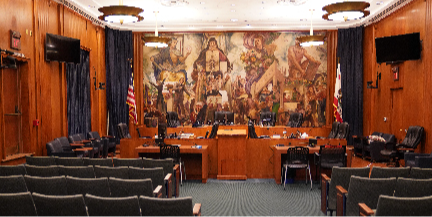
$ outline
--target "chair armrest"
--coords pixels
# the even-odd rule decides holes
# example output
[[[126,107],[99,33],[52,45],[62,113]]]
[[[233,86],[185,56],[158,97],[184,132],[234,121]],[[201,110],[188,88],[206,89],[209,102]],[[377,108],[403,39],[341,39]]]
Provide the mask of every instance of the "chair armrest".
[[[431,158],[428,154],[427,156],[415,156],[415,166],[422,168],[432,168],[432,156]]]
[[[88,140],[92,141],[96,140],[96,138],[89,138]]]
[[[342,187],[343,186],[338,185],[337,187],[336,185],[337,194],[336,215],[339,216],[345,216],[346,214],[346,208],[345,210],[346,200],[347,190]]]
[[[101,138],[114,138],[114,136],[108,135],[105,135],[101,136]]]
[[[179,197],[179,193],[180,177],[180,166],[179,164],[175,164],[173,168],[173,172],[175,175],[175,184],[174,195],[175,197]]]
[[[162,185],[158,185],[154,190],[153,192],[153,196],[157,198],[162,198]]]
[[[371,216],[375,214],[373,210],[370,208],[364,203],[359,203],[359,216]]]
[[[91,141],[89,140],[81,140],[81,143],[91,143]]]
[[[73,150],[76,152],[81,152],[90,151],[94,149],[90,147],[85,147],[83,148],[77,148]]]
[[[328,194],[330,178],[325,174],[323,172],[321,175],[321,211],[326,215],[327,215],[328,199]]]
[[[82,143],[70,143],[70,146],[73,148],[82,147],[85,145]]]
[[[77,156],[75,152],[73,151],[66,151],[62,152],[57,152],[51,153],[50,157],[51,156],[66,157],[75,157]]]
[[[201,203],[196,203],[195,205],[194,203],[193,211],[193,215],[196,216],[201,216]]]
[[[172,196],[171,192],[172,184],[172,175],[173,174],[169,173],[165,176],[164,181],[166,188],[166,194],[167,198],[171,198]]]

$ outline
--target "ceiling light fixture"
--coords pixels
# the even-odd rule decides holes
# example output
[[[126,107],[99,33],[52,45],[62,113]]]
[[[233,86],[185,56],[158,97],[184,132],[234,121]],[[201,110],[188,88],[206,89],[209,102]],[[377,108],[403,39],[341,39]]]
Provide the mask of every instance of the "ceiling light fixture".
[[[301,5],[307,2],[307,0],[278,0],[277,3],[280,4],[289,4],[294,5],[296,6]]]
[[[184,6],[189,4],[189,2],[185,0],[160,0],[160,1],[163,6],[170,7],[180,6]]]
[[[160,48],[164,48],[168,46],[168,42],[171,40],[168,38],[160,37],[158,36],[157,19],[157,14],[159,13],[158,11],[154,11],[156,19],[156,25],[155,32],[155,36],[151,36],[145,37],[142,38],[145,43],[145,46],[150,47]]]
[[[311,22],[310,35],[302,36],[295,38],[300,42],[300,46],[304,47],[319,46],[324,44],[324,35],[313,35],[313,34],[312,15],[314,10],[312,9],[310,9],[311,13]]]
[[[370,14],[370,12],[366,10],[364,10],[370,6],[371,5],[367,2],[363,1],[346,1],[342,2],[339,2],[327,5],[322,8],[322,10],[328,12],[322,16],[323,19],[336,21],[337,20],[342,21],[346,21],[364,18]]]
[[[129,6],[127,6],[123,5],[123,0],[119,0],[119,5],[112,5],[99,8],[98,10],[104,14],[98,17],[98,18],[106,22],[123,24],[124,23],[133,23],[142,21],[145,18],[139,15],[139,14],[143,12],[144,10],[140,8]]]

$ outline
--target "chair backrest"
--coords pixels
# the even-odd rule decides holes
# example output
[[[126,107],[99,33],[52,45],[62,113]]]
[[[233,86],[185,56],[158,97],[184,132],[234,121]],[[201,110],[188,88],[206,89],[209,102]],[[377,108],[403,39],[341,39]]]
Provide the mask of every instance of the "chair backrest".
[[[18,165],[0,165],[0,176],[21,175],[25,175],[26,173],[25,167],[24,164],[20,164]]]
[[[405,178],[401,177],[397,179],[397,181],[394,196],[401,197],[419,197],[428,196],[432,195],[432,179],[419,179]]]
[[[378,201],[375,214],[377,216],[430,216],[432,212],[432,196],[420,197],[415,197],[405,198],[389,196],[384,195],[380,195]]]
[[[143,216],[193,216],[193,210],[192,197],[172,198],[156,198],[152,197],[140,196],[139,201]]]
[[[340,185],[341,186],[345,189],[349,189],[349,185],[351,176],[365,177],[369,177],[370,168],[368,167],[359,168],[343,167],[339,167],[337,166],[332,168],[331,179],[328,192],[328,208],[331,210],[336,210],[336,206],[337,194],[336,186]]]
[[[10,176],[0,176],[0,194],[3,193],[12,193],[27,192],[28,190],[23,176],[21,175],[12,175]]]
[[[274,126],[276,121],[276,114],[274,112],[268,111],[261,111],[260,115],[260,119],[259,122],[264,124],[265,125],[269,125]]]
[[[248,134],[249,138],[258,138],[258,137],[255,130],[254,123],[250,120],[248,123]]]
[[[303,114],[299,112],[295,113],[291,113],[290,116],[287,126],[290,127],[301,127],[301,126],[303,122]]]
[[[323,168],[331,168],[335,166],[343,167],[346,166],[346,159],[345,155],[346,153],[346,146],[339,146],[325,145],[321,145],[320,148],[319,152],[320,156],[320,167]]]
[[[90,165],[95,166],[97,165],[102,166],[113,167],[113,163],[111,159],[107,158],[108,159],[98,158],[83,158],[84,164],[84,166],[86,166]]]
[[[54,153],[58,153],[63,152],[63,148],[59,141],[58,140],[54,140],[52,141],[51,141],[47,143],[46,144],[47,154],[48,156],[52,156]]]
[[[90,194],[100,196],[109,197],[110,195],[110,190],[109,185],[108,178],[104,177],[105,178],[82,178],[68,177],[70,176],[66,177],[66,178],[68,194],[70,195],[81,194],[85,195],[86,194]]]
[[[37,216],[86,216],[87,214],[86,206],[84,200],[83,195],[67,195],[59,196],[45,195],[36,193],[32,193],[33,200],[37,211]]]
[[[59,176],[59,170],[57,165],[45,166],[26,165],[25,164],[27,175],[44,177]]]
[[[371,168],[370,178],[384,178],[397,177],[395,178],[403,177],[408,178],[410,173],[410,168],[408,167],[389,167],[387,168],[375,166]]]
[[[45,166],[56,165],[55,157],[43,156],[26,156],[26,164],[31,165],[41,166]]]
[[[82,158],[80,157],[59,157],[57,158],[56,159],[56,163],[57,165],[70,166],[84,166],[84,163]]]
[[[175,145],[167,145],[165,144],[160,146],[160,157],[161,159],[172,158],[175,163],[179,162],[180,156],[180,150],[179,146]]]
[[[33,193],[34,192],[47,195],[67,195],[67,189],[66,180],[65,176],[47,177],[41,177],[25,175],[24,177],[28,190],[29,191]]]
[[[219,124],[218,122],[214,122],[213,127],[212,125],[212,129],[208,138],[211,139],[216,137],[219,125]]]
[[[404,139],[401,144],[405,147],[415,149],[419,145],[421,141],[423,136],[424,128],[420,126],[410,126]]]
[[[19,193],[0,193],[0,212],[2,216],[35,216],[37,215],[35,207],[32,196],[30,192],[21,192]]]
[[[355,216],[359,215],[359,208],[358,203],[364,203],[372,209],[376,209],[377,204],[379,195],[393,195],[394,189],[396,185],[396,178],[369,178],[363,177],[351,176],[346,203],[346,216]]]
[[[73,134],[75,135],[70,135],[69,134],[68,139],[70,143],[78,142],[82,141],[81,136],[80,138],[79,134]]]
[[[128,168],[127,166],[117,167],[110,167],[100,166],[96,165],[95,167],[94,165],[94,170],[96,178],[105,177],[109,178],[110,177],[120,178],[124,179],[128,179],[129,177],[128,172]]]
[[[344,122],[340,124],[338,129],[338,133],[335,138],[342,139],[347,139],[349,135],[350,130],[349,125],[347,122]]]
[[[119,123],[117,126],[118,131],[120,139],[127,138],[131,138],[130,134],[129,133],[128,127],[126,123]]]
[[[74,177],[79,178],[95,178],[94,170],[93,166],[89,165],[90,166],[64,166],[60,165],[59,168],[59,174],[61,175]]]
[[[135,196],[139,197],[141,195],[152,197],[153,195],[153,186],[152,181],[150,178],[144,179],[125,179],[113,178],[109,178],[109,182],[111,193],[111,197],[122,197]]]
[[[87,206],[89,216],[140,216],[140,208],[139,203],[138,196],[121,197],[103,197],[95,196],[88,193],[85,197],[85,202]]]
[[[432,170],[431,168],[427,168],[411,167],[410,174],[409,178],[420,179],[428,179],[432,178]],[[1,168],[0,170],[1,172]]]
[[[335,122],[337,121],[333,122],[331,131],[328,137],[329,138],[335,138],[337,135],[339,131],[338,132],[339,128],[340,122]]]
[[[56,140],[60,143],[64,151],[72,151],[72,146],[71,148],[70,143],[68,139],[69,138],[63,137],[59,137],[54,140]]]
[[[225,115],[223,111],[216,111],[215,114],[215,121],[217,121],[221,124],[225,124]]]
[[[132,167],[136,167],[143,168],[142,158],[113,158],[113,162],[115,167],[124,166]]]
[[[288,148],[287,153],[287,163],[288,165],[293,164],[304,164],[309,165],[308,157],[309,153],[309,149],[307,147],[303,147],[297,146],[299,147],[292,147]]]
[[[175,183],[176,178],[174,173],[173,172],[173,159],[168,158],[166,159],[159,159],[143,158],[144,169],[145,168],[149,168],[162,167],[164,172],[164,177],[169,173],[173,174],[172,175],[172,183]],[[171,193],[173,192],[173,188],[171,188]]]
[[[91,131],[93,132],[88,132],[88,136],[89,138],[93,138],[99,140],[101,140],[101,138],[98,132],[96,131]]]
[[[164,183],[164,177],[165,177],[163,168],[162,167],[148,168],[141,168],[129,167],[129,179],[145,179],[150,178],[152,181],[152,185],[155,186],[162,185],[162,197],[165,198],[166,196],[166,187]]]
[[[175,112],[167,112],[167,127],[175,127],[180,126],[180,122],[178,116],[179,115]]]

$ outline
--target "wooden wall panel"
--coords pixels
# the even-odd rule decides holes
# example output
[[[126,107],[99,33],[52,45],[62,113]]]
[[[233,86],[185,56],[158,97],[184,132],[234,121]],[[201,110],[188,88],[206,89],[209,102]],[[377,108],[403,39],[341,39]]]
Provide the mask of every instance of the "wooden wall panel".
[[[426,42],[430,36],[426,33],[426,29],[431,25],[431,18],[427,19],[427,13],[426,6],[431,1],[416,0],[379,22],[365,28],[364,39],[364,92],[364,134],[368,135],[375,131],[395,134],[400,141],[405,137],[405,130],[412,125],[419,125],[425,127],[426,134],[431,129],[430,125],[431,119],[425,119],[425,113],[429,113],[430,101],[430,95],[427,90],[430,86],[430,70],[426,70],[431,64],[429,46]],[[374,38],[381,37],[412,33],[415,32],[420,32],[420,37],[423,42],[422,60],[407,61],[397,64],[386,65],[385,63],[380,64],[376,64]],[[372,81],[375,85],[376,75],[377,71],[381,73],[381,78],[378,89],[366,89],[366,81]],[[392,76],[391,67],[399,67],[400,78],[399,81],[394,81]],[[432,147],[429,143],[416,150],[430,152]],[[429,83],[424,82],[427,79]],[[383,120],[387,117],[387,121]]]

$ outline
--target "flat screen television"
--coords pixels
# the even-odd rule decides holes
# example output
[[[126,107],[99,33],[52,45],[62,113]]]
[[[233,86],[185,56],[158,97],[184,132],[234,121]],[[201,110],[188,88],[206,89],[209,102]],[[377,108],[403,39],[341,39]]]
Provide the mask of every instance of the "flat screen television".
[[[375,38],[376,55],[376,59],[377,63],[381,63],[385,62],[387,63],[402,62],[408,60],[417,60],[421,58],[421,50],[422,50],[421,46],[420,33],[415,33],[393,36],[387,37]]]
[[[80,63],[80,40],[78,39],[71,38],[53,34],[46,33],[45,44],[45,61],[54,61],[72,63]]]

